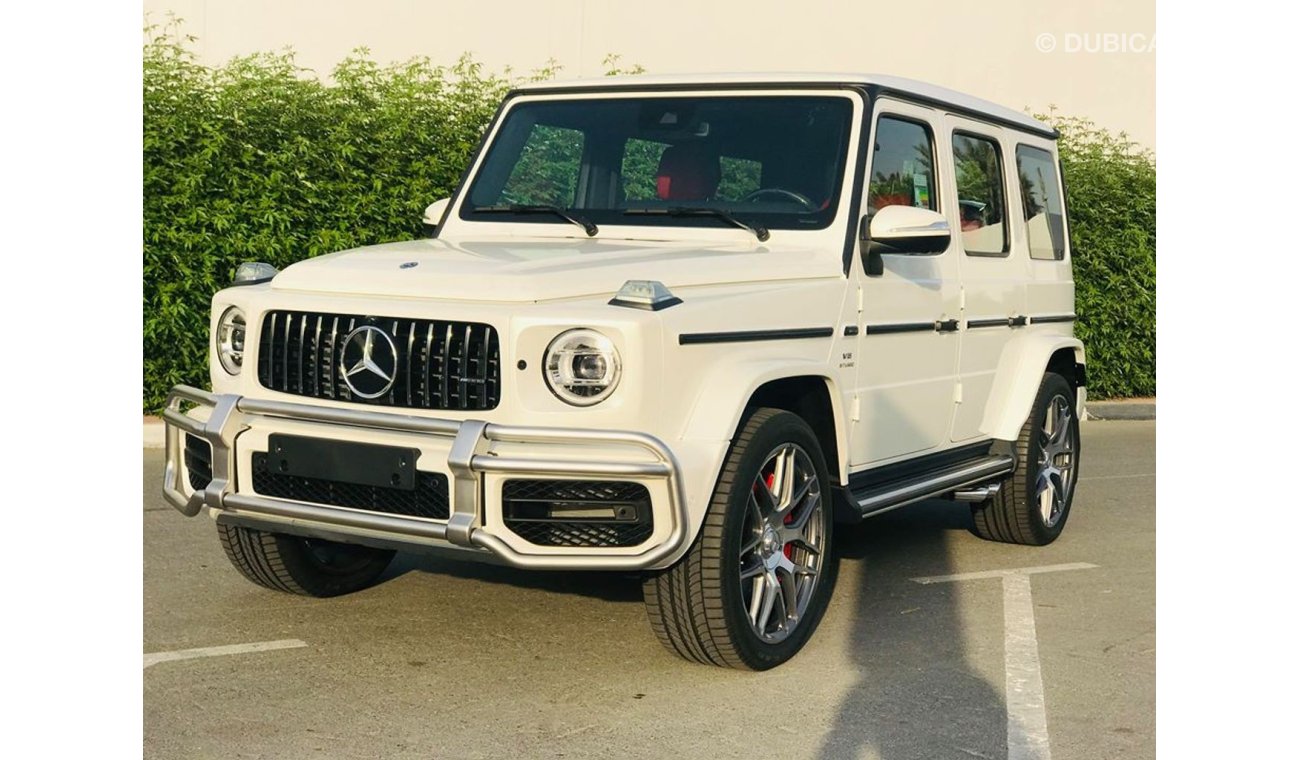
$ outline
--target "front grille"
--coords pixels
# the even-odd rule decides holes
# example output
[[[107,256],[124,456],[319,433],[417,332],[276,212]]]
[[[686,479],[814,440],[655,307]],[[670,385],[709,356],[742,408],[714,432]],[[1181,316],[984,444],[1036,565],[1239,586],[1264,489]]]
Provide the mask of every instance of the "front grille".
[[[491,326],[480,323],[282,311],[273,311],[263,315],[257,366],[260,385],[272,390],[310,397],[400,407],[442,410],[467,409],[481,410],[496,408],[501,395],[499,336]],[[367,325],[378,327],[392,338],[398,352],[392,387],[381,396],[369,399],[354,395],[340,373],[345,339],[356,328]]]
[[[212,479],[212,448],[208,442],[194,435],[185,434],[184,460],[190,486],[197,492],[207,488]]]
[[[448,479],[443,474],[420,471],[416,472],[416,488],[412,490],[355,484],[325,479],[294,476],[273,471],[268,465],[268,455],[263,452],[254,452],[252,458],[254,491],[263,496],[358,509],[396,515],[446,520],[450,514]]]
[[[509,529],[529,543],[545,546],[592,547],[622,547],[639,545],[653,533],[653,517],[649,492],[641,484],[618,481],[522,480],[511,479],[504,484],[502,493],[504,522]]]

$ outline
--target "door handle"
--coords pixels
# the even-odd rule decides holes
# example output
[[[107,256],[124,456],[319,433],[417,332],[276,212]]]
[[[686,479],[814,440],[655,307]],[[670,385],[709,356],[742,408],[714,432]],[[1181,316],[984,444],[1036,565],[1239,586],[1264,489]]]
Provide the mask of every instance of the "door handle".
[[[935,330],[938,332],[953,332],[958,330],[959,326],[959,320],[955,319],[948,319],[950,320],[936,321],[935,324]]]

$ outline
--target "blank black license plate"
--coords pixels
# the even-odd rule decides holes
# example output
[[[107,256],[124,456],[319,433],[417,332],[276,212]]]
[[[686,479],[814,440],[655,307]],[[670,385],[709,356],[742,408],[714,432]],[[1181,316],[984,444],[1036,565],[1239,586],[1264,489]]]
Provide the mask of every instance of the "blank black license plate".
[[[416,463],[420,453],[418,449],[277,434],[270,434],[267,466],[273,471],[294,476],[371,486],[415,490]]]

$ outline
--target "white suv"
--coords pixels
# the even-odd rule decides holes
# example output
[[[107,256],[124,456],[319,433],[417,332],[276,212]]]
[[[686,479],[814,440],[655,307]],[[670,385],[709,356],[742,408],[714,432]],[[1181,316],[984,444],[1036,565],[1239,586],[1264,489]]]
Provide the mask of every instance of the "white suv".
[[[834,584],[833,526],[936,496],[969,504],[975,534],[994,540],[1042,545],[1058,537],[1068,517],[1079,465],[1079,414],[1085,395],[1084,349],[1072,333],[1074,294],[1062,183],[1053,129],[1021,113],[955,92],[893,77],[799,74],[778,76],[638,77],[525,86],[509,94],[453,197],[429,207],[430,238],[343,251],[276,270],[248,264],[212,303],[212,392],[177,386],[168,400],[165,497],[187,516],[208,507],[229,558],[247,578],[268,588],[323,597],[374,584],[396,550],[441,550],[521,568],[642,571],[650,625],[669,649],[698,662],[763,670],[793,657],[815,630]]]

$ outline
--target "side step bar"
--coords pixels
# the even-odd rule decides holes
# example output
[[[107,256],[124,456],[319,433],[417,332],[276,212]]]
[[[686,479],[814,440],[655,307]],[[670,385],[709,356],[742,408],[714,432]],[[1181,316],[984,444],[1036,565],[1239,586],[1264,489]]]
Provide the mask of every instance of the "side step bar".
[[[1014,467],[1014,458],[1008,454],[991,454],[979,458],[955,463],[933,471],[876,484],[862,490],[851,491],[850,497],[864,517],[901,507],[915,502],[961,490],[1011,473]]]
[[[1001,488],[1001,482],[991,482],[983,485],[963,488],[953,492],[950,497],[954,500],[962,502],[979,503],[986,501],[999,493]]]

